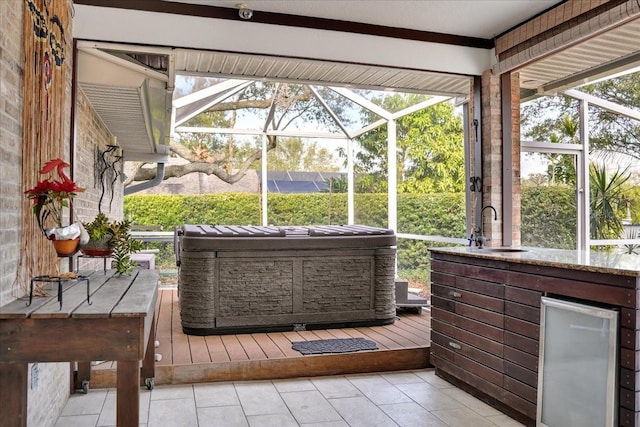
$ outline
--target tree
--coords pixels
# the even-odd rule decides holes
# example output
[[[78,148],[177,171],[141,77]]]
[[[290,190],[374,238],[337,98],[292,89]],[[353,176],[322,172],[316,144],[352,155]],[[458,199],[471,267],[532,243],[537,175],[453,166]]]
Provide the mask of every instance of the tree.
[[[269,151],[267,158],[268,169],[274,171],[312,171],[333,172],[339,169],[335,162],[334,156],[327,148],[319,147],[317,142],[313,141],[305,144],[301,138],[296,137],[294,138],[280,138],[277,148],[273,150]],[[257,169],[262,168],[258,161],[252,166]]]
[[[298,121],[315,123],[332,132],[339,129],[334,119],[316,98],[308,85],[288,84],[256,81],[232,97],[211,107],[206,111],[189,120],[185,125],[221,128],[233,128],[238,121],[247,116],[265,117],[265,126],[282,131]],[[185,133],[170,144],[171,155],[183,158],[190,163],[166,166],[164,179],[199,172],[215,176],[228,183],[232,184],[240,180],[251,166],[262,158],[262,150],[260,145],[249,146],[239,149],[233,135]],[[136,181],[146,181],[155,178],[156,168],[145,168],[143,163],[137,163],[126,184]],[[323,95],[339,115],[345,103],[332,91],[324,91]],[[188,88],[207,87],[220,81],[213,79],[207,79],[203,82],[198,79],[186,79]],[[274,150],[280,143],[279,138],[268,135],[267,151]],[[327,155],[317,150],[309,158]],[[272,105],[274,105],[273,114],[266,116]],[[348,115],[342,122],[349,122]]]
[[[589,111],[590,141],[590,150],[623,153],[631,156],[640,160],[640,122],[619,114],[614,113],[596,106],[590,106]],[[523,136],[529,138],[540,141],[549,141],[549,136],[558,132],[563,123],[559,119],[565,116],[575,123],[579,123],[578,116],[578,101],[565,95],[542,97],[525,104],[522,109],[522,120]],[[578,90],[635,110],[640,110],[640,72],[627,75],[582,87]]]
[[[464,165],[463,126],[461,118],[454,113],[454,106],[450,103],[444,102],[402,117],[397,120],[397,138],[398,160],[397,165],[398,191],[406,193],[419,192],[456,192],[464,190]],[[362,149],[357,153],[356,172],[381,180],[387,180],[387,126],[381,126],[367,133],[358,140]],[[399,111],[429,98],[425,95],[407,94],[396,94],[384,98],[372,100],[387,111]],[[364,112],[361,119],[363,123],[370,123],[378,118],[372,112]]]

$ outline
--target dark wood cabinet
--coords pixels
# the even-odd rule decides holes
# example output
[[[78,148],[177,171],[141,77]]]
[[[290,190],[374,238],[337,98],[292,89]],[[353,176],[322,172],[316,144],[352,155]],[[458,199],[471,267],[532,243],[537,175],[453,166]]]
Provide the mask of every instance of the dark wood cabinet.
[[[432,330],[431,361],[438,375],[471,392],[506,413],[528,425],[535,425],[537,396],[541,297],[546,295],[605,305],[620,310],[619,379],[619,403],[618,424],[622,426],[638,426],[638,406],[634,397],[640,394],[640,343],[636,321],[637,314],[636,305],[638,277],[631,274],[618,274],[593,268],[591,272],[554,263],[536,265],[530,260],[523,262],[517,259],[475,256],[471,254],[450,252],[446,249],[434,249],[431,256],[432,306]]]

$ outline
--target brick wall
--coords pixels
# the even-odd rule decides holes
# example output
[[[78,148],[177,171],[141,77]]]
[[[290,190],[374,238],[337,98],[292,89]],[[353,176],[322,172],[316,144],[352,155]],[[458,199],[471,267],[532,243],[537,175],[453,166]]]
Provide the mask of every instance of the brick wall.
[[[511,73],[511,116],[512,126],[511,130],[512,146],[512,163],[511,167],[512,173],[512,231],[512,246],[521,246],[521,151],[520,147],[521,143],[520,134],[520,81],[518,73]]]
[[[84,222],[90,221],[95,217],[100,199],[104,188],[104,194],[101,205],[101,211],[112,219],[121,219],[123,204],[123,182],[117,177],[113,185],[113,201],[111,197],[113,170],[108,169],[102,173],[106,165],[102,161],[102,155],[111,141],[112,136],[106,126],[99,117],[82,91],[78,89],[77,98],[77,105],[76,124],[77,128],[76,159],[75,167],[77,180],[86,190],[74,200],[74,214],[76,218]],[[105,155],[108,165],[115,160],[114,156],[110,153]],[[115,170],[121,173],[122,169],[122,161],[115,164]]]
[[[20,246],[19,237],[21,228],[20,207],[23,197],[21,190],[21,172],[19,167],[22,157],[22,120],[23,98],[22,94],[24,57],[22,30],[24,1],[20,0],[1,0],[0,5],[0,80],[0,189],[1,196],[0,215],[0,250],[1,254],[0,283],[0,305],[7,304],[19,296],[19,287],[15,285]],[[46,364],[29,365],[28,426],[46,427],[54,425],[58,414],[66,402],[69,392],[69,363]],[[37,373],[35,377],[31,378],[31,372]]]
[[[0,0],[0,92],[0,237],[0,306],[8,303],[20,296],[20,287],[15,283],[18,269],[19,239],[22,226],[20,208],[24,197],[21,191],[22,128],[24,55],[22,30],[23,31],[24,0]],[[69,363],[40,363],[29,365],[28,419],[27,426],[46,427],[53,426],[69,395],[70,374]],[[80,96],[78,114],[78,135],[75,179],[88,190],[76,199],[76,216],[85,219],[95,214],[99,197],[94,181],[94,156],[96,147],[104,147],[109,141],[108,133],[84,97]],[[122,184],[117,182],[115,192],[116,196],[110,211],[107,198],[103,204],[105,213],[115,218],[120,217],[122,210]],[[71,71],[68,75],[65,140],[69,140],[71,116]],[[69,52],[65,59],[70,62],[73,56]],[[64,150],[68,159],[69,148]]]
[[[20,168],[15,166],[21,164],[22,111],[22,88],[23,54],[22,37],[23,7],[22,0],[12,0],[8,1],[0,1],[0,68],[0,230],[0,259],[2,268],[0,268],[0,305],[6,304],[15,298],[13,287],[16,275],[19,251],[20,207],[22,196],[20,191],[21,173]]]
[[[483,72],[481,85],[482,127],[482,157],[483,170],[482,177],[483,197],[482,206],[492,205],[498,212],[498,221],[493,220],[493,216],[486,211],[483,217],[484,229],[484,235],[492,240],[491,246],[499,246],[502,241],[502,174],[503,170],[502,155],[502,111],[500,87],[500,77],[492,74],[490,70]]]
[[[88,222],[92,220],[98,211],[99,203],[102,211],[112,220],[121,219],[123,210],[123,184],[121,179],[113,174],[115,169],[118,173],[122,173],[122,162],[116,163],[114,168],[104,169],[115,160],[111,153],[105,154],[106,164],[102,160],[102,154],[112,142],[112,136],[107,128],[95,111],[83,92],[79,89],[77,95],[76,123],[77,131],[75,170],[76,179],[80,186],[84,187],[85,191],[79,194],[74,201],[74,218],[83,222]],[[78,258],[78,268],[83,269],[103,269],[103,261],[94,259]]]
[[[541,14],[520,26],[502,35],[496,39],[496,53],[501,60],[520,51],[528,40],[539,40],[547,32],[557,29],[555,32],[557,33],[561,25],[568,21],[586,13],[608,2],[608,0],[569,0],[546,12]]]

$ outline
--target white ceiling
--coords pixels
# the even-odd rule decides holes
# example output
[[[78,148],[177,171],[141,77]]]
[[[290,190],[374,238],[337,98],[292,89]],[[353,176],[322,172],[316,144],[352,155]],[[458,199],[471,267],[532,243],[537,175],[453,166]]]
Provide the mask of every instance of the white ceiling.
[[[174,2],[233,9],[234,13],[224,19],[212,19],[207,17],[93,6],[76,0],[74,24],[74,38],[97,41],[95,48],[85,45],[84,52],[105,50],[125,52],[129,50],[169,56],[174,68],[163,78],[172,87],[173,72],[221,77],[276,80],[378,89],[393,88],[399,91],[468,96],[470,88],[470,77],[490,68],[492,54],[488,49],[334,31],[323,31],[322,20],[315,29],[243,21],[234,14],[240,3],[254,10],[254,21],[263,12],[336,20],[486,39],[491,39],[561,2],[561,0],[226,0],[164,0]],[[522,89],[530,96],[545,92],[560,91],[640,64],[640,18],[612,30],[553,54],[519,69]],[[92,102],[119,111],[121,124],[123,115],[142,127],[140,131],[151,135],[149,113],[145,124],[135,120],[118,104],[103,101],[106,97],[91,83],[104,84],[93,81],[106,73],[102,71],[91,72],[82,82]],[[135,139],[130,143],[134,151],[148,152],[149,143],[156,155],[166,155],[157,149],[157,141]],[[143,75],[154,77],[154,73],[143,67]],[[103,47],[108,42],[120,43],[114,48]],[[109,93],[117,93],[118,87],[112,84]],[[131,3],[144,6],[144,1],[138,0]],[[139,96],[142,104],[147,96]]]
[[[238,9],[238,4],[243,4],[258,13],[259,11],[371,24],[383,26],[491,39],[520,23],[561,2],[560,0],[373,0],[345,1],[341,0],[166,0],[178,2]]]

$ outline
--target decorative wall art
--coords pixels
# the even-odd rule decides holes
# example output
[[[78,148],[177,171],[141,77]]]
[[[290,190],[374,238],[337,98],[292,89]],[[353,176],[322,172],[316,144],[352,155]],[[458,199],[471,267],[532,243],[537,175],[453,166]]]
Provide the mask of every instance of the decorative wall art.
[[[38,176],[37,172],[46,161],[53,158],[68,158],[69,125],[71,114],[69,94],[71,85],[71,68],[69,62],[72,50],[70,25],[71,19],[71,0],[25,0],[23,29],[25,62],[23,73],[23,105],[22,128],[23,139],[21,164],[22,192],[37,185]],[[17,277],[17,281],[22,289],[26,289],[28,278],[38,274],[48,274],[58,266],[56,254],[51,245],[43,235],[27,199],[23,197],[22,204],[21,258]]]

